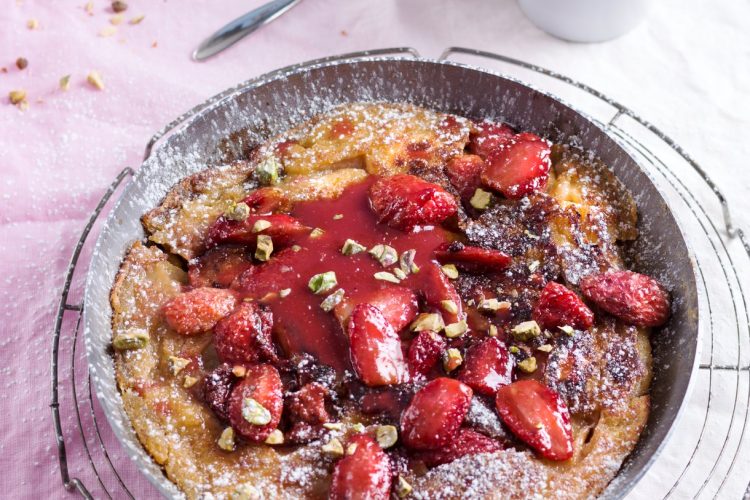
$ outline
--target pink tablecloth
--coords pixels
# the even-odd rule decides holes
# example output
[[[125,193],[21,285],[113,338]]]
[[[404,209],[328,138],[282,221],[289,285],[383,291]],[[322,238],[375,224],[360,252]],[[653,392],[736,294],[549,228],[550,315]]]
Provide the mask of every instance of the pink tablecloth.
[[[94,0],[91,16],[84,9],[85,0],[34,1],[6,0],[0,10],[0,67],[8,68],[0,73],[0,228],[0,323],[1,381],[0,494],[3,498],[63,497],[49,408],[49,356],[53,315],[69,256],[85,221],[108,183],[125,166],[138,167],[145,143],[154,131],[188,108],[227,87],[277,67],[325,55],[386,46],[413,45],[429,56],[437,56],[446,45],[462,45],[502,52],[558,69],[615,95],[651,117],[660,117],[665,128],[680,140],[695,145],[699,159],[710,160],[717,151],[729,151],[713,173],[722,185],[739,184],[730,201],[747,208],[747,176],[736,179],[731,167],[742,151],[732,150],[731,134],[715,134],[710,146],[702,143],[703,133],[688,121],[694,116],[723,130],[748,121],[734,97],[748,77],[739,70],[749,38],[739,39],[742,30],[715,29],[698,19],[728,24],[748,16],[740,1],[719,12],[700,2],[661,2],[648,22],[618,41],[600,45],[573,45],[554,40],[533,27],[510,0],[401,0],[370,2],[363,0],[306,0],[292,12],[206,64],[193,63],[187,55],[202,38],[223,23],[257,5],[260,1],[162,1],[130,0],[123,22],[111,33],[109,1]],[[86,461],[67,390],[62,396],[63,420],[71,470],[100,498],[103,494]],[[103,436],[124,480],[138,499],[156,494],[123,455],[104,422]],[[8,91],[26,89],[29,108],[24,112],[6,102]],[[88,71],[99,70],[105,89],[97,91],[85,82]],[[18,71],[13,62],[21,55],[29,60],[28,69]],[[71,74],[69,91],[57,88],[61,77]],[[697,54],[688,61],[680,55],[683,44]],[[122,494],[110,473],[104,475],[108,486]],[[65,366],[60,373],[65,384],[70,384],[70,370]],[[63,365],[69,364],[69,342],[65,341]],[[722,72],[721,82],[705,78],[707,74]],[[142,23],[132,26],[127,20],[145,14]],[[38,29],[27,29],[29,19],[38,20]],[[101,450],[94,450],[99,466],[103,465]],[[638,92],[633,92],[633,76],[637,74]]]

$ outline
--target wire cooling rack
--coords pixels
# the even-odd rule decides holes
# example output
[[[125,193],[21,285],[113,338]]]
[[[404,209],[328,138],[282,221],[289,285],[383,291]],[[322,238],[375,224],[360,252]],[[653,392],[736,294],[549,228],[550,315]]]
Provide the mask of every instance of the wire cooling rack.
[[[750,435],[747,431],[750,405],[750,316],[747,299],[748,277],[739,271],[750,264],[750,244],[741,229],[734,226],[728,201],[703,167],[690,157],[676,142],[628,108],[592,88],[553,71],[512,58],[479,50],[451,47],[439,59],[472,63],[516,77],[571,102],[604,128],[628,150],[665,195],[684,232],[695,258],[702,325],[701,359],[686,411],[661,455],[631,493],[632,498],[735,498],[750,497],[747,472],[750,468]],[[79,492],[84,498],[135,498],[120,473],[129,460],[119,448],[107,424],[101,425],[101,410],[93,394],[79,335],[84,306],[80,291],[90,244],[89,237],[116,193],[134,172],[128,167],[116,177],[89,218],[77,244],[66,273],[54,327],[51,357],[52,368],[51,403],[62,481],[67,490]],[[321,59],[281,69],[278,73],[330,61],[393,54],[419,58],[418,52],[410,47],[353,53]],[[146,146],[145,158],[159,140],[202,109],[253,81],[232,88],[185,113],[156,133]]]

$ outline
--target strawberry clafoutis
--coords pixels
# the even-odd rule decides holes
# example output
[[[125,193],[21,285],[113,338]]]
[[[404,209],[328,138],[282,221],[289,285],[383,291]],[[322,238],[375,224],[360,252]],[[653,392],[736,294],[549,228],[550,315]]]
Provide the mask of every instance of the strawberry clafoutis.
[[[161,205],[142,217],[148,240],[135,242],[124,260],[111,293],[116,374],[125,409],[142,444],[188,498],[521,498],[542,496],[580,498],[598,495],[613,477],[637,441],[648,417],[651,364],[649,329],[666,324],[670,315],[670,294],[656,279],[626,269],[627,244],[637,237],[635,203],[609,169],[590,154],[500,122],[476,121],[402,104],[353,104],[335,109],[247,151],[243,160],[202,170],[173,187]]]

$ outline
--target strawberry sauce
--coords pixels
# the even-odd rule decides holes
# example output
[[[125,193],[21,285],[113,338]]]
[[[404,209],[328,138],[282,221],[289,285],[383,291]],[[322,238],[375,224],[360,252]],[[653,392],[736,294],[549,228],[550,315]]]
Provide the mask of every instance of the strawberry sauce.
[[[373,278],[375,273],[392,270],[399,265],[384,267],[366,251],[346,257],[340,250],[348,238],[370,249],[377,244],[389,244],[400,254],[407,250],[416,250],[415,263],[422,269],[429,267],[435,248],[452,239],[449,232],[439,227],[424,227],[408,233],[377,223],[376,216],[369,206],[368,190],[374,179],[368,179],[346,189],[340,197],[334,200],[320,200],[297,203],[290,215],[309,227],[323,229],[323,235],[315,237],[305,235],[296,238],[295,243],[301,247],[298,251],[288,248],[272,256],[270,262],[259,267],[269,267],[266,281],[254,279],[252,290],[244,290],[245,295],[260,299],[268,293],[290,288],[290,293],[285,297],[278,296],[265,300],[273,312],[275,336],[287,355],[295,353],[309,353],[321,362],[341,372],[352,368],[349,355],[349,346],[343,329],[333,313],[321,309],[320,304],[332,290],[317,296],[308,287],[308,282],[313,275],[330,271],[335,271],[338,287],[345,291],[346,299],[356,304],[359,300],[395,284]],[[420,289],[420,273],[408,276],[400,285],[408,288]]]

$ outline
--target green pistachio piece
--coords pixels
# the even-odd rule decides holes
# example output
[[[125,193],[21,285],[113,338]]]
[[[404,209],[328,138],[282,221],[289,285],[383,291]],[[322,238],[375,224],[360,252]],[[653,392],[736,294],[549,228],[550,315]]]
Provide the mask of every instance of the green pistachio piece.
[[[321,303],[320,306],[324,311],[329,312],[338,304],[342,301],[345,295],[344,289],[339,289],[334,292],[326,297]]]
[[[262,185],[266,186],[278,183],[279,174],[281,169],[281,165],[278,159],[274,155],[269,155],[262,161],[258,165],[255,172],[258,182]]]
[[[348,256],[360,253],[366,250],[366,247],[351,239],[347,239],[344,244],[341,250],[341,253]]]
[[[265,230],[266,229],[270,228],[272,224],[268,221],[263,219],[258,219],[254,224],[252,230],[253,233],[258,233]]]
[[[337,286],[337,280],[335,272],[329,270],[328,272],[317,274],[309,279],[308,286],[311,291],[316,294],[322,294],[331,290]]]
[[[399,259],[397,251],[392,247],[388,245],[378,244],[371,248],[368,252],[371,255],[377,260],[378,260],[383,267],[387,267],[396,263]]]
[[[273,245],[272,238],[267,235],[258,235],[256,245],[255,258],[261,261],[268,261],[273,251]]]
[[[426,331],[439,332],[444,328],[444,322],[442,316],[436,313],[420,313],[410,325],[410,330],[414,332]]]
[[[381,448],[386,449],[396,444],[398,437],[398,432],[396,427],[392,425],[381,425],[376,428],[376,440],[381,447]]]
[[[517,364],[517,367],[522,371],[526,373],[533,373],[537,368],[537,362],[536,358],[532,356],[532,357],[527,358]]]
[[[217,442],[219,448],[225,451],[234,451],[235,447],[235,435],[234,431],[232,427],[226,427],[222,432],[218,441]]]
[[[271,422],[272,418],[270,411],[253,398],[244,398],[242,401],[241,413],[243,418],[252,425],[263,426]]]
[[[375,279],[389,282],[397,284],[401,283],[400,282],[400,280],[393,274],[389,272],[378,272],[373,274]]]
[[[528,341],[537,336],[541,334],[541,330],[539,326],[536,321],[532,320],[530,321],[522,322],[514,327],[511,331],[512,334],[515,339],[521,341]]]
[[[414,259],[415,261],[416,250],[410,249],[402,253],[399,260],[399,265],[401,270],[406,274],[419,272],[419,267],[415,264]]]
[[[491,193],[484,190],[478,187],[470,200],[470,204],[477,210],[485,210],[489,205],[491,201]]]
[[[445,326],[445,333],[446,337],[451,338],[455,338],[460,336],[464,334],[468,329],[467,322],[462,320],[458,322],[450,324]]]
[[[238,203],[231,203],[228,210],[224,214],[227,219],[237,221],[242,221],[246,220],[250,213],[250,209],[248,205],[243,202]]]
[[[138,328],[132,328],[122,333],[118,333],[113,339],[113,345],[116,350],[136,350],[145,347],[149,341],[149,334],[147,330]]]
[[[458,270],[454,264],[447,264],[442,266],[441,267],[441,268],[443,272],[448,278],[453,279],[457,279],[459,275],[459,274]]]

